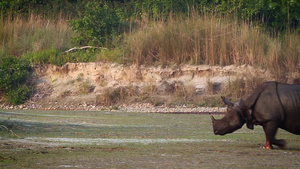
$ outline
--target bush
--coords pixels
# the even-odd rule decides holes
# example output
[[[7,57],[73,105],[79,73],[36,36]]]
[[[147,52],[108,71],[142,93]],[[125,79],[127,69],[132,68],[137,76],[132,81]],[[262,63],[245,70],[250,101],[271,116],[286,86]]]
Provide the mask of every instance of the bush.
[[[25,85],[21,85],[16,88],[12,89],[9,92],[8,90],[7,96],[7,100],[11,103],[15,105],[18,105],[23,103],[27,100],[29,99],[31,92],[32,91],[28,88],[29,87]]]
[[[0,84],[0,88],[3,92],[7,92],[11,89],[16,87],[20,84],[24,83],[26,79],[29,74],[30,66],[28,62],[28,61],[14,57],[5,57],[0,60]]]
[[[20,104],[24,102],[25,100],[29,98],[30,94],[30,90],[25,84],[27,78],[29,74],[30,68],[29,62],[23,59],[21,59],[14,57],[5,57],[7,58],[2,58],[0,61],[0,90],[7,98],[10,103],[16,104]]]
[[[64,59],[63,64],[67,63],[68,62],[75,62],[73,63],[80,62],[91,62],[95,61],[96,56],[99,52],[100,53],[97,49],[87,49],[85,50],[81,50],[73,52],[70,52],[62,56],[60,56]]]
[[[23,55],[23,58],[28,60],[32,63],[31,64],[50,64],[62,65],[63,63],[63,58],[59,57],[60,51],[57,50],[53,48],[52,48],[50,49],[49,49],[37,52],[30,52]]]
[[[36,52],[29,52],[23,55],[23,58],[27,60],[32,64],[36,64],[40,65],[47,64],[52,64],[56,65],[61,66],[68,62],[74,63],[81,62],[91,62],[95,61],[97,56],[100,52],[96,49],[90,49],[74,51],[66,53],[63,53],[59,50],[52,48],[51,49],[47,49],[42,51]]]
[[[93,2],[95,3],[87,3],[86,8],[83,18],[76,20],[68,21],[72,27],[74,31],[78,33],[78,35],[75,39],[76,42],[82,45],[108,46],[112,42],[114,35],[117,35],[120,23],[120,18],[114,9],[105,4],[101,3]]]

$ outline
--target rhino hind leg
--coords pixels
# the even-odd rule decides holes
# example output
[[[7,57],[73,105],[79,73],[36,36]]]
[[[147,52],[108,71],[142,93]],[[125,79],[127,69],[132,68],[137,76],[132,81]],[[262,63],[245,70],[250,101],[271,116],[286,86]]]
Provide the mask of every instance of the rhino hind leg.
[[[295,123],[292,133],[299,135],[300,135],[300,123],[297,123],[296,125]]]
[[[278,128],[277,124],[273,121],[270,121],[263,125],[263,127],[266,137],[266,142],[264,146],[262,147],[268,149],[273,149],[273,144],[276,145],[281,148],[284,148],[286,143],[285,140],[280,139],[280,140],[275,139],[275,136],[277,132]]]
[[[265,149],[273,149],[273,147],[269,140],[266,140],[266,142],[264,146],[262,147]]]
[[[272,143],[273,144],[279,146],[279,148],[284,149],[286,144],[286,141],[282,139],[278,140],[273,140],[273,142],[272,142],[269,140],[267,140],[264,146],[263,147],[263,148],[268,149],[273,149]]]

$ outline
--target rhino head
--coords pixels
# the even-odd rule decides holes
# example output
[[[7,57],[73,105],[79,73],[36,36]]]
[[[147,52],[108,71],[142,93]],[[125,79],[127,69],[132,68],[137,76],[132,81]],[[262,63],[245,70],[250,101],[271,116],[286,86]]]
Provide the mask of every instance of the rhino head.
[[[222,119],[215,119],[212,115],[211,117],[213,126],[213,130],[215,135],[224,135],[228,133],[231,133],[241,128],[246,122],[245,118],[243,116],[243,111],[239,105],[239,102],[235,103],[237,104],[232,103],[229,101],[224,97],[222,97],[223,101],[227,106],[227,111],[225,115]]]

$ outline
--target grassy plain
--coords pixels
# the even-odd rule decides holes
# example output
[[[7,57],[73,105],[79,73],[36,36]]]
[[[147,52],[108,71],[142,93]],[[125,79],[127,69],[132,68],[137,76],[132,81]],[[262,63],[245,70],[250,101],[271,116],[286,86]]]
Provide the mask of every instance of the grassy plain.
[[[0,110],[0,168],[263,168],[300,168],[300,137],[279,129],[278,138],[286,139],[288,144],[286,149],[267,150],[260,148],[266,140],[262,128],[257,125],[253,131],[244,127],[232,134],[224,136],[215,136],[212,132],[212,127],[209,115],[189,114],[171,114],[98,111],[46,111],[32,110],[28,111],[10,110]]]

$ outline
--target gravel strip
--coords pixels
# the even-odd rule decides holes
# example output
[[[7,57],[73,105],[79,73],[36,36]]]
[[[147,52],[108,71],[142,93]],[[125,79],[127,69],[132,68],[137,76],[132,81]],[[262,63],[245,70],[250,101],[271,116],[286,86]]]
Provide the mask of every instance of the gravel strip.
[[[160,106],[155,106],[151,104],[147,103],[126,104],[120,105],[117,107],[107,107],[85,104],[77,106],[71,105],[57,105],[49,107],[44,107],[44,106],[33,103],[31,104],[26,104],[17,106],[7,105],[0,105],[0,109],[11,109],[32,110],[74,110],[95,111],[102,111],[100,110],[109,111],[131,112],[144,112],[161,113],[194,114],[210,114],[208,113],[217,114],[221,114],[225,112],[226,112],[226,107],[200,107],[194,106],[180,105],[172,106],[172,107],[164,105]]]

